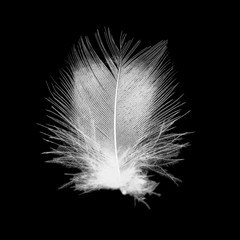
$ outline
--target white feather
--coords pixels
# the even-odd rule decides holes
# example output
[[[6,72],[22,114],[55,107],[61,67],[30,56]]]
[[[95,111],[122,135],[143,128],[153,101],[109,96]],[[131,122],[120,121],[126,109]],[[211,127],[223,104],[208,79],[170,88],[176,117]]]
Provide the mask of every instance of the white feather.
[[[175,180],[173,176],[167,173],[164,167],[177,161],[178,150],[186,145],[177,142],[183,134],[172,133],[173,125],[180,117],[179,113],[180,101],[171,99],[175,88],[172,84],[172,68],[168,68],[168,61],[166,61],[166,41],[162,41],[150,48],[146,48],[133,55],[140,42],[132,46],[132,41],[125,42],[126,35],[121,35],[119,47],[114,41],[109,31],[105,31],[106,46],[103,42],[98,31],[96,35],[98,43],[103,54],[103,58],[98,56],[87,38],[85,40],[81,38],[78,47],[74,49],[71,60],[71,74],[66,74],[63,82],[52,87],[50,102],[53,104],[50,117],[55,121],[58,126],[52,125],[46,125],[51,132],[48,136],[49,140],[59,145],[49,152],[56,155],[52,162],[60,163],[69,167],[79,168],[79,173],[75,174],[69,183],[75,183],[76,190],[89,191],[99,189],[120,189],[123,194],[129,194],[141,200],[146,193],[152,193],[158,184],[150,180],[148,175],[149,171],[154,171],[162,175],[167,176]]]

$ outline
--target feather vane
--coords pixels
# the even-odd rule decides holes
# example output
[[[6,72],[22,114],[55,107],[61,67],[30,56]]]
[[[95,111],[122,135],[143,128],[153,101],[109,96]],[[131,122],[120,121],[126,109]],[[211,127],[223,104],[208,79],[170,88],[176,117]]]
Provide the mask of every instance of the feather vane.
[[[140,42],[132,45],[132,41],[126,41],[126,35],[121,35],[119,47],[115,42],[109,31],[105,31],[105,37],[106,45],[97,31],[96,37],[101,50],[102,57],[95,51],[88,38],[80,40],[79,44],[74,50],[70,60],[71,74],[66,74],[61,84],[52,85],[50,101],[52,105],[50,116],[57,124],[47,126],[49,132],[48,139],[59,146],[47,153],[55,153],[55,158],[50,161],[79,169],[80,173],[74,174],[70,182],[75,184],[76,189],[84,191],[90,191],[103,188],[110,189],[120,189],[123,194],[129,194],[139,199],[144,199],[145,193],[152,193],[158,184],[149,179],[148,172],[153,171],[176,180],[173,176],[167,173],[165,167],[170,164],[176,162],[179,149],[187,145],[178,143],[184,134],[172,133],[173,125],[181,116],[179,115],[181,103],[177,98],[174,102],[172,98],[176,85],[172,85],[172,69],[168,67],[168,61],[166,61],[166,41],[162,41],[150,48],[146,48],[141,51],[134,53]]]

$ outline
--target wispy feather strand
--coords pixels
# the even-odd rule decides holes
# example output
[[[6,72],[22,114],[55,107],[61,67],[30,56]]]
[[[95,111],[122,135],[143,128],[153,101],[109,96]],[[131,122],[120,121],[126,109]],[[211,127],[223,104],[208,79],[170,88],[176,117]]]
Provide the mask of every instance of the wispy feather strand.
[[[185,133],[172,133],[173,125],[181,116],[179,115],[181,103],[179,99],[171,100],[176,86],[172,84],[173,73],[166,58],[166,41],[162,41],[152,47],[144,49],[134,54],[140,42],[134,44],[130,41],[125,41],[126,35],[121,34],[119,47],[115,42],[108,29],[105,33],[106,45],[97,31],[96,38],[104,57],[99,56],[93,48],[88,38],[81,38],[78,46],[74,48],[70,61],[70,73],[65,72],[62,84],[53,84],[51,88],[51,96],[49,100],[52,106],[49,117],[53,119],[56,124],[46,126],[50,133],[46,133],[48,141],[52,142],[58,146],[47,153],[56,155],[52,162],[79,169],[79,173],[74,174],[70,182],[75,184],[75,188],[82,191],[90,191],[100,189],[120,189],[123,194],[129,194],[142,201],[146,193],[152,194],[158,184],[150,180],[148,174],[153,171],[170,178],[175,181],[174,177],[166,171],[165,167],[180,160],[177,156],[180,148],[187,146],[178,142]]]

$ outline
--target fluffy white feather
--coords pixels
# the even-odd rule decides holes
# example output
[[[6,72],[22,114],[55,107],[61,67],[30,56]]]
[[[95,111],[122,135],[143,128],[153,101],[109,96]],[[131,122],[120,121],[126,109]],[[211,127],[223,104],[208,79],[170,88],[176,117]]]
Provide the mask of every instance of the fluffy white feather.
[[[134,53],[140,42],[132,45],[132,41],[125,41],[126,35],[121,35],[119,45],[115,43],[109,31],[105,31],[105,42],[97,31],[96,37],[102,53],[99,57],[87,38],[80,40],[79,44],[74,50],[70,60],[70,73],[65,72],[64,78],[61,84],[52,85],[50,101],[52,105],[50,117],[55,121],[56,125],[46,125],[49,130],[48,140],[58,145],[48,153],[55,153],[55,158],[50,161],[79,169],[79,173],[74,174],[70,182],[75,184],[76,189],[83,191],[88,191],[100,189],[120,189],[123,194],[129,194],[143,201],[145,193],[152,193],[158,184],[149,179],[148,173],[153,171],[176,180],[173,176],[166,172],[165,166],[178,161],[177,157],[179,149],[186,145],[178,141],[183,134],[172,133],[173,125],[180,117],[179,113],[181,104],[179,99],[171,100],[176,85],[172,85],[172,69],[166,60],[166,41],[162,41],[150,48],[146,48],[141,51]]]

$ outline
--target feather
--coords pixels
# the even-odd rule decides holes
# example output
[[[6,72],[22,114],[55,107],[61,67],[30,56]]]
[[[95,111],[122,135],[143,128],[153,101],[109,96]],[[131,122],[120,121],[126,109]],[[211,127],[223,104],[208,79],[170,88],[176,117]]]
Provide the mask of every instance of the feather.
[[[58,146],[47,152],[55,155],[51,162],[63,164],[68,167],[78,168],[78,173],[74,174],[70,182],[75,184],[75,188],[84,192],[101,189],[118,189],[124,194],[129,194],[142,201],[145,195],[153,193],[158,184],[150,179],[149,172],[155,172],[168,177],[176,181],[174,177],[166,171],[166,166],[181,160],[176,158],[180,149],[186,145],[178,142],[185,133],[173,133],[174,124],[180,117],[180,108],[182,104],[179,99],[172,99],[176,85],[173,84],[173,72],[167,60],[167,41],[162,41],[153,46],[134,53],[140,42],[126,41],[126,35],[121,34],[119,47],[115,42],[109,30],[104,32],[105,42],[98,31],[95,35],[102,55],[95,51],[88,38],[80,38],[79,44],[73,50],[70,60],[70,71],[65,71],[62,83],[54,84],[50,87],[51,96],[49,100],[52,105],[49,117],[54,120],[54,124],[46,124],[47,129],[51,132],[46,133],[48,140]]]

